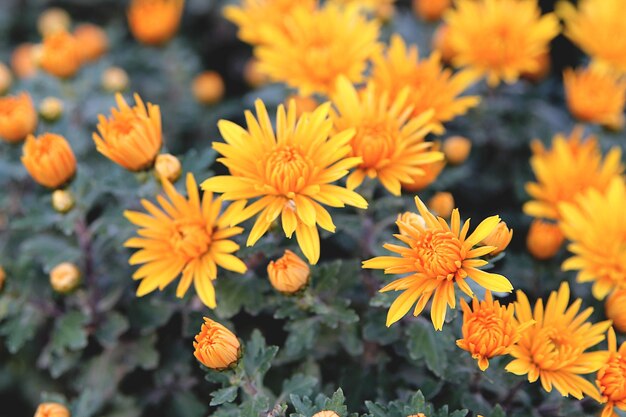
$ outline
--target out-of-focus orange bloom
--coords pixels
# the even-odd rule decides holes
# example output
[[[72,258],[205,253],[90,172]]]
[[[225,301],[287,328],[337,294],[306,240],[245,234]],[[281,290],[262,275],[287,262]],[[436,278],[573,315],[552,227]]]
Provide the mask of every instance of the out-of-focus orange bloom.
[[[494,256],[500,253],[506,249],[511,241],[512,240],[513,230],[508,228],[506,223],[502,220],[495,229],[486,237],[482,240],[481,244],[488,246],[495,246],[497,249],[490,253]]]
[[[83,60],[87,62],[94,61],[103,56],[108,51],[108,38],[106,32],[98,26],[93,24],[81,24],[74,29],[74,36],[79,44],[80,48],[79,49]]]
[[[205,317],[201,329],[200,333],[196,335],[193,344],[194,350],[194,355],[198,361],[208,368],[216,370],[220,370],[228,368],[236,364],[241,355],[240,342],[232,332],[222,325],[210,319]]]
[[[299,117],[304,113],[310,113],[314,111],[319,105],[318,101],[312,96],[302,96],[297,94],[293,94],[288,97],[285,101],[286,107],[292,99],[296,105],[296,116]]]
[[[246,63],[244,67],[243,73],[244,79],[249,86],[256,88],[268,83],[269,77],[259,69],[259,64],[258,60],[254,58],[250,58]]]
[[[561,230],[557,224],[543,221],[539,219],[535,219],[531,225],[527,237],[527,247],[530,253],[536,258],[540,260],[546,260],[554,257],[561,247],[564,241],[564,236]]]
[[[440,20],[446,10],[451,7],[453,1],[449,0],[413,0],[413,9],[416,15],[420,18],[426,21],[435,21]]]
[[[622,333],[626,333],[626,289],[615,289],[608,297],[605,302],[605,311],[607,318],[611,320],[615,328]]]
[[[536,65],[534,69],[530,71],[523,71],[521,74],[522,77],[532,82],[538,82],[546,78],[550,72],[551,68],[551,60],[549,52],[545,52],[535,57]]]
[[[42,12],[37,21],[37,27],[40,34],[44,37],[56,32],[69,30],[71,23],[71,18],[67,11],[57,7],[53,7]]]
[[[60,78],[69,78],[75,75],[81,67],[82,59],[81,47],[75,37],[69,33],[64,31],[58,31],[48,35],[44,38],[43,47],[41,52],[40,67],[50,74]]]
[[[288,294],[295,293],[300,290],[308,283],[310,275],[310,267],[300,258],[296,254],[289,250],[285,250],[284,255],[275,261],[271,261],[267,267],[268,277],[273,287],[278,291]]]
[[[195,98],[199,103],[207,105],[214,104],[220,101],[224,95],[225,88],[223,80],[219,73],[212,71],[205,71],[195,77],[192,83],[192,92]]]
[[[451,216],[455,204],[454,199],[451,193],[447,192],[437,192],[428,201],[427,205],[430,211],[437,216],[447,219]]]
[[[443,146],[443,151],[446,157],[446,160],[452,165],[458,165],[463,163],[467,159],[469,155],[471,150],[472,144],[470,140],[464,137],[460,136],[452,136],[444,141]]]
[[[11,57],[11,68],[18,78],[28,78],[34,76],[37,71],[37,63],[35,59],[34,45],[29,43],[23,43],[14,50]]]
[[[70,413],[68,409],[63,405],[59,403],[50,402],[48,403],[43,403],[39,405],[37,409],[34,417],[70,417]]]
[[[45,133],[36,138],[32,135],[28,136],[24,145],[23,152],[21,159],[23,164],[33,179],[40,184],[49,188],[57,188],[68,182],[74,175],[76,171],[76,160],[72,150],[68,142],[60,135],[49,133]]]
[[[418,175],[413,177],[413,183],[402,183],[403,188],[409,191],[419,191],[424,189],[433,183],[438,177],[446,165],[446,161],[444,158],[443,160],[424,165],[420,168],[424,171],[424,175]],[[440,142],[435,142],[432,149],[433,152],[439,151],[441,146]]]
[[[441,23],[438,27],[433,35],[432,42],[432,48],[440,53],[442,61],[449,64],[452,62],[456,54],[451,42],[449,34],[450,33],[448,25]]]
[[[171,39],[175,34],[179,28],[184,6],[184,0],[132,0],[127,13],[130,29],[134,37],[141,42],[148,45],[162,45]]]
[[[24,139],[28,134],[33,133],[37,125],[38,117],[31,98],[27,93],[22,93],[16,96],[9,96],[0,98],[0,138],[10,142],[17,142]]]

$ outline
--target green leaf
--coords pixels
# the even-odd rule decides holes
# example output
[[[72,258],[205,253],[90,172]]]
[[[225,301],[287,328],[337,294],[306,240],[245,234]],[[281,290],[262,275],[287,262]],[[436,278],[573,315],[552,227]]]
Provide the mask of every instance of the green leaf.
[[[261,333],[258,329],[255,329],[252,334],[249,342],[246,344],[243,359],[244,368],[248,376],[255,377],[259,376],[262,380],[263,375],[268,371],[275,356],[278,351],[278,346],[266,346],[265,340]]]
[[[311,395],[313,388],[315,388],[318,382],[317,378],[307,375],[300,374],[296,374],[283,382],[281,397],[288,397],[292,395],[305,396]]]
[[[52,335],[51,347],[54,353],[62,353],[65,349],[72,350],[78,350],[86,347],[88,341],[87,336],[87,332],[85,327],[88,322],[88,318],[83,313],[76,311],[71,311],[57,319]]]
[[[341,388],[333,393],[333,396],[325,401],[323,407],[324,410],[330,410],[334,411],[341,417],[346,416],[348,413],[347,406],[345,406],[345,397]]]
[[[231,387],[226,387],[213,392],[211,395],[212,399],[210,403],[211,406],[215,406],[220,405],[224,403],[229,403],[234,401],[237,396],[238,390],[238,386],[229,386]]]
[[[13,316],[5,321],[0,328],[0,334],[6,338],[5,343],[9,352],[13,354],[17,353],[25,343],[31,340],[34,336],[39,326],[44,322],[44,318],[41,312],[29,304],[25,304],[18,315]]]
[[[119,312],[114,311],[107,314],[103,321],[94,334],[103,347],[113,347],[121,335],[129,329],[130,325],[128,319]]]
[[[446,345],[437,340],[436,332],[429,324],[424,321],[413,322],[407,331],[408,337],[407,346],[411,359],[416,360],[424,358],[427,367],[438,377],[443,377],[447,365],[447,359],[446,352],[442,347]]]
[[[170,411],[169,415],[180,417],[202,417],[206,416],[208,407],[196,398],[196,397],[192,392],[184,391],[177,391],[173,396],[169,407]]]

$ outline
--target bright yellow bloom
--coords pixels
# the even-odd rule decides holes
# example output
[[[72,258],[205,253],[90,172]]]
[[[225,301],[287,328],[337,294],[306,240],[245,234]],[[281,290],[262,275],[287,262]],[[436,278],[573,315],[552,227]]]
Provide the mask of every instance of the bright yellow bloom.
[[[67,407],[59,403],[50,402],[46,403],[43,403],[39,405],[35,413],[35,417],[69,417],[71,416],[70,412]]]
[[[487,237],[483,239],[481,243],[484,245],[497,247],[490,255],[494,256],[498,254],[505,250],[508,246],[512,239],[513,234],[513,230],[508,228],[506,223],[502,220],[498,225]]]
[[[534,72],[538,67],[537,57],[548,51],[550,42],[560,31],[558,19],[553,13],[542,16],[537,0],[457,0],[454,8],[446,14],[445,19],[450,31],[450,41],[456,53],[453,63],[457,66],[471,68],[475,71],[486,76],[488,84],[494,86],[501,82],[514,83],[523,72]]]
[[[586,53],[601,63],[626,73],[626,39],[623,35],[626,31],[626,22],[623,18],[626,14],[626,3],[622,0],[579,0],[578,5],[578,11],[570,2],[562,1],[557,4],[557,14],[565,20],[565,35],[577,45]]]
[[[57,188],[68,182],[74,175],[76,171],[76,160],[73,152],[67,140],[62,136],[50,133],[45,133],[37,137],[29,134],[24,145],[21,160],[24,166],[33,179],[38,183],[49,188]]]
[[[147,108],[138,94],[133,95],[136,103],[134,107],[130,107],[119,92],[115,97],[119,109],[111,108],[111,118],[99,115],[98,133],[93,133],[93,137],[97,150],[108,158],[130,171],[139,171],[151,167],[162,145],[161,115],[159,106],[147,102]]]
[[[24,92],[18,95],[12,96],[0,97],[0,138],[13,143],[21,141],[27,136],[35,131],[38,121],[37,113],[35,109],[31,98],[28,94]]]
[[[245,264],[233,254],[240,246],[228,239],[241,233],[244,229],[237,227],[229,227],[226,223],[227,212],[220,216],[222,198],[213,199],[212,193],[206,192],[200,197],[194,176],[189,173],[186,178],[187,198],[179,194],[170,182],[163,180],[163,188],[170,201],[161,196],[156,197],[161,209],[147,200],[140,201],[148,214],[134,211],[125,211],[124,215],[130,221],[141,228],[137,233],[141,237],[134,237],[125,242],[126,247],[140,249],[128,259],[131,265],[144,264],[133,274],[133,279],[142,280],[136,293],[140,297],[157,289],[162,290],[182,273],[182,277],[178,285],[176,294],[179,299],[183,297],[193,281],[197,293],[204,304],[211,308],[216,307],[215,292],[212,282],[217,278],[217,266],[239,273],[244,273],[247,269]]]
[[[328,3],[314,11],[300,7],[294,9],[291,14],[281,17],[284,21],[285,29],[267,27],[268,42],[255,49],[255,55],[258,59],[260,69],[269,75],[274,81],[283,82],[294,88],[299,89],[299,93],[306,96],[315,93],[327,94],[333,91],[338,77],[342,75],[346,77],[352,82],[361,82],[368,62],[381,48],[377,40],[379,32],[379,23],[373,20],[369,21],[361,14],[357,6],[340,7],[332,3]]]
[[[184,0],[131,0],[127,13],[128,21],[130,29],[134,37],[141,42],[147,45],[162,45],[171,39],[176,33],[179,27],[184,7]]]
[[[379,291],[383,292],[394,290],[403,292],[390,307],[387,317],[387,327],[403,317],[417,301],[413,316],[419,315],[432,296],[431,319],[436,330],[442,330],[448,306],[456,308],[455,283],[469,296],[474,295],[466,280],[470,279],[489,290],[500,292],[511,292],[513,287],[505,276],[483,271],[477,268],[487,265],[488,261],[479,258],[497,249],[492,246],[474,247],[495,229],[500,221],[499,215],[493,216],[486,219],[467,237],[470,224],[467,220],[462,226],[458,209],[453,210],[450,226],[444,219],[436,217],[429,212],[418,196],[415,200],[419,213],[425,221],[425,227],[416,222],[406,223],[402,220],[396,221],[401,234],[393,235],[408,247],[387,243],[383,247],[401,256],[381,256],[363,262],[363,268],[384,269],[386,274],[411,274],[389,284]]]
[[[214,104],[221,100],[225,91],[225,86],[222,78],[219,73],[212,71],[204,71],[195,77],[192,82],[192,92],[195,98],[199,103],[207,105]]]
[[[216,370],[222,370],[234,366],[241,356],[241,349],[239,340],[232,332],[222,325],[204,316],[204,323],[202,324],[200,333],[196,335],[193,343],[194,351],[194,355],[198,361],[208,368]]]
[[[311,113],[306,113],[297,119],[295,103],[291,101],[286,111],[282,104],[278,108],[275,134],[265,106],[261,100],[256,100],[256,119],[250,111],[246,111],[247,130],[230,121],[222,120],[217,125],[226,143],[213,142],[213,146],[223,157],[219,159],[230,171],[230,175],[215,176],[202,183],[202,189],[223,193],[224,200],[237,200],[241,209],[233,215],[231,224],[237,224],[257,214],[257,219],[248,237],[247,245],[252,246],[264,235],[272,223],[280,216],[285,234],[289,239],[295,233],[299,246],[311,264],[317,263],[320,253],[320,244],[317,225],[330,232],[336,231],[330,214],[321,204],[333,207],[343,207],[347,204],[359,208],[367,208],[367,202],[356,192],[331,184],[348,174],[348,170],[362,162],[361,158],[348,156],[351,151],[350,142],[355,132],[353,128],[331,135],[332,122],[329,118],[330,103],[323,104]],[[256,200],[244,208],[250,199]]]
[[[626,289],[626,216],[623,211],[626,206],[626,185],[623,177],[615,177],[604,191],[591,189],[577,196],[576,200],[570,203],[563,203],[559,207],[562,218],[560,226],[566,236],[571,242],[567,249],[575,255],[563,263],[562,268],[566,270],[578,270],[578,282],[593,282],[592,292],[594,296],[601,301],[611,291],[616,288]]]
[[[452,0],[413,0],[412,4],[414,12],[417,16],[426,21],[436,21],[442,18],[445,11],[449,9],[452,5]]]
[[[471,309],[465,300],[461,299],[461,307],[463,311],[463,324],[462,328],[463,338],[456,341],[459,347],[471,353],[473,358],[477,360],[479,368],[483,371],[487,369],[491,358],[508,354],[513,346],[519,341],[523,332],[535,322],[531,320],[520,324],[514,316],[514,305],[501,306],[498,300],[494,301],[491,292],[487,290],[484,301],[480,301],[474,296]]]
[[[529,229],[526,242],[528,250],[535,259],[544,260],[550,259],[556,255],[560,249],[564,241],[564,236],[558,224],[544,221],[540,219],[534,219]]]
[[[40,62],[40,67],[50,74],[60,78],[69,78],[74,76],[78,71],[83,63],[83,59],[80,45],[74,36],[67,32],[63,31],[59,31],[48,35],[44,39]]]
[[[413,183],[413,178],[425,173],[422,166],[443,160],[443,153],[431,150],[433,143],[424,141],[425,136],[431,131],[433,126],[428,123],[433,114],[432,109],[412,119],[412,107],[406,103],[409,90],[405,88],[394,100],[390,100],[388,92],[379,90],[374,84],[370,83],[359,93],[346,78],[342,77],[338,80],[336,92],[331,97],[336,110],[331,113],[335,130],[339,131],[354,128],[356,132],[350,143],[352,149],[351,156],[360,157],[363,161],[347,179],[347,188],[356,189],[366,177],[379,179],[380,183],[391,193],[397,196],[401,194],[401,183]]]
[[[445,219],[449,219],[451,215],[455,205],[454,196],[449,192],[436,192],[427,202],[427,206],[430,211],[435,215],[441,217]]]
[[[283,293],[290,294],[297,292],[307,285],[310,275],[310,270],[309,266],[290,250],[285,250],[284,255],[275,261],[271,261],[268,265],[267,269],[269,281],[275,289]]]
[[[626,342],[623,342],[618,351],[615,332],[612,327],[608,333],[608,351],[603,365],[598,371],[596,378],[596,384],[600,392],[602,403],[606,404],[600,417],[615,417],[614,406],[626,412]]]
[[[458,97],[477,79],[468,71],[463,71],[453,74],[451,70],[444,68],[439,52],[434,52],[427,59],[419,60],[418,48],[414,45],[407,46],[402,38],[398,35],[394,35],[385,54],[377,54],[374,59],[372,80],[381,91],[390,91],[392,101],[408,86],[410,92],[406,103],[413,106],[413,115],[417,116],[430,109],[434,109],[433,122],[437,123],[436,133],[443,133],[442,124],[464,114],[471,108],[476,106],[481,99],[477,96],[468,96]]]
[[[626,78],[611,71],[602,69],[598,67],[576,70],[566,69],[563,74],[563,79],[567,106],[570,112],[580,121],[600,124],[612,128],[618,129],[624,126],[624,108],[626,100]]]
[[[50,272],[50,284],[55,291],[59,293],[65,294],[70,292],[77,288],[81,281],[81,272],[75,264],[68,262],[64,262],[55,266]]]
[[[433,183],[438,177],[443,170],[446,164],[445,157],[444,159],[436,162],[424,165],[420,167],[424,172],[422,175],[414,175],[411,182],[403,182],[402,187],[409,191],[419,191],[424,189]],[[438,152],[441,147],[441,143],[437,141],[433,143],[432,152]]]
[[[81,24],[74,29],[74,36],[79,45],[79,49],[83,62],[88,62],[95,61],[102,57],[107,51],[109,42],[106,32],[98,26],[93,24]]]
[[[540,140],[534,140],[531,145],[533,155],[530,160],[531,167],[538,181],[526,183],[526,191],[534,200],[525,203],[523,207],[524,212],[530,216],[551,219],[559,219],[558,205],[563,202],[573,202],[578,194],[590,188],[594,188],[601,191],[605,190],[613,178],[623,172],[624,168],[621,164],[621,152],[618,147],[614,147],[603,160],[599,145],[595,136],[590,135],[583,142],[583,129],[579,127],[574,129],[568,139],[561,134],[554,135],[551,150],[546,150]]]
[[[178,158],[173,155],[169,154],[161,154],[156,157],[154,168],[155,176],[161,181],[166,180],[172,183],[177,181],[181,174],[182,168],[181,164]]]
[[[626,289],[617,289],[608,296],[605,301],[605,313],[608,319],[612,321],[613,325],[619,332],[626,333]]]
[[[587,321],[594,309],[590,307],[578,314],[583,300],[578,299],[569,306],[570,292],[568,282],[563,282],[558,291],[552,291],[544,308],[543,299],[538,299],[532,311],[528,298],[522,291],[518,290],[515,305],[516,316],[519,322],[535,321],[534,325],[523,333],[518,343],[512,348],[510,353],[515,359],[506,366],[506,370],[517,375],[528,375],[529,382],[534,382],[540,379],[543,388],[550,393],[554,387],[564,396],[571,395],[580,400],[584,394],[599,400],[599,394],[595,387],[581,375],[597,371],[603,364],[604,352],[585,352],[605,339],[604,334],[610,326],[610,320],[594,324]]]

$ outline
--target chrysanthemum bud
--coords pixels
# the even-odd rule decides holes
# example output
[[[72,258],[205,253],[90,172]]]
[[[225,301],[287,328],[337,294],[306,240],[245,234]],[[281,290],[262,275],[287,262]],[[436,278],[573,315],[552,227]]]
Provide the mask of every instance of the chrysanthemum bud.
[[[36,74],[38,65],[35,59],[34,45],[29,43],[24,43],[15,48],[11,56],[11,67],[13,71],[18,78],[28,78],[33,76]]]
[[[413,9],[416,15],[420,18],[426,21],[436,21],[440,19],[444,13],[451,5],[451,0],[413,0]]]
[[[36,138],[32,135],[29,135],[23,148],[22,162],[26,169],[34,180],[45,187],[52,188],[58,188],[68,182],[74,175],[76,171],[76,160],[72,150],[68,142],[62,136],[50,133],[45,133]]]
[[[57,120],[62,116],[64,108],[63,102],[59,99],[55,97],[46,97],[41,101],[39,108],[39,113],[43,119],[49,122],[53,122]]]
[[[500,221],[500,222],[492,232],[488,236],[483,239],[481,243],[486,246],[495,246],[497,249],[491,252],[490,256],[494,256],[505,250],[508,246],[512,238],[513,230],[508,228],[504,221]]]
[[[259,70],[259,64],[257,60],[251,57],[247,62],[244,68],[244,78],[247,84],[252,87],[256,88],[262,86],[268,82],[268,76]]]
[[[527,237],[527,247],[530,253],[536,258],[542,260],[546,260],[554,257],[561,247],[564,241],[564,236],[561,230],[557,224],[541,221],[543,220],[535,219],[531,225]]]
[[[74,36],[80,47],[80,52],[84,62],[91,62],[96,60],[103,56],[108,51],[108,38],[106,32],[98,26],[93,24],[81,24],[74,29]]]
[[[430,211],[436,215],[445,218],[449,218],[451,214],[455,204],[454,199],[451,193],[447,192],[437,192],[428,201],[427,205]]]
[[[184,5],[184,0],[131,0],[127,14],[130,29],[134,37],[139,41],[147,45],[162,45],[171,39],[177,32],[180,22]]]
[[[156,157],[154,169],[156,177],[161,181],[165,179],[172,183],[176,181],[180,177],[182,169],[179,159],[174,156],[170,154],[161,154]]]
[[[68,293],[77,288],[81,280],[81,273],[77,266],[69,262],[64,262],[59,264],[52,269],[50,273],[50,282],[52,287],[55,291],[63,294]]]
[[[408,211],[398,215],[397,220],[401,222],[406,223],[414,227],[418,226],[423,228],[427,226],[423,217],[413,212]],[[402,234],[406,234],[401,228],[400,233]]]
[[[294,94],[289,96],[285,101],[286,105],[292,100],[296,103],[296,114],[298,118],[304,113],[309,113],[315,110],[319,105],[319,104],[315,98],[310,96],[303,96]]]
[[[329,410],[323,410],[313,414],[313,416],[311,417],[339,417],[339,416],[335,411]]]
[[[196,100],[200,103],[206,105],[214,104],[220,101],[224,94],[225,88],[223,80],[219,73],[212,71],[205,71],[194,78],[192,85],[192,92]]]
[[[34,417],[71,417],[70,412],[67,407],[59,403],[49,402],[47,403],[43,403],[39,405],[37,409]]]
[[[310,275],[310,267],[300,258],[296,254],[289,250],[285,250],[284,255],[275,261],[270,262],[267,269],[269,279],[273,287],[280,292],[288,294],[292,294],[302,289],[308,283]]]
[[[198,361],[208,368],[216,370],[222,370],[236,365],[241,355],[241,351],[240,342],[232,332],[222,325],[210,319],[205,317],[201,329],[200,333],[196,335],[193,343],[194,351],[194,355]]]
[[[432,42],[432,46],[434,50],[438,51],[441,55],[442,60],[447,63],[451,63],[456,54],[451,42],[449,34],[450,34],[449,27],[445,24],[440,24],[433,35]]]
[[[3,267],[1,265],[0,267],[0,290],[1,292],[4,287],[4,285],[6,278],[6,273]]]
[[[129,78],[127,73],[124,69],[117,67],[109,67],[103,72],[101,82],[102,82],[102,86],[106,91],[113,92],[121,92],[127,89],[129,84]]]
[[[47,35],[44,39],[41,55],[39,62],[40,67],[50,74],[59,78],[71,78],[77,73],[81,66],[82,62],[82,56],[80,50],[80,46],[73,35],[65,31],[59,31]]]
[[[626,289],[618,289],[609,295],[605,302],[605,311],[608,319],[612,320],[614,326],[619,332],[626,333]]]
[[[60,8],[54,7],[46,10],[40,15],[37,21],[37,28],[42,37],[61,31],[65,31],[69,30],[71,23],[71,17],[66,11]]]
[[[12,77],[11,73],[9,69],[5,64],[1,63],[0,64],[0,95],[4,94],[8,91],[11,86],[12,82]]]
[[[443,144],[443,151],[448,162],[452,165],[458,165],[462,163],[467,159],[469,155],[471,150],[472,144],[470,140],[464,137],[460,136],[452,136],[445,140]]]
[[[52,199],[52,205],[55,210],[60,213],[66,213],[70,211],[73,207],[75,202],[73,196],[70,191],[59,189],[53,192],[51,197]]]
[[[408,417],[428,417],[423,413],[416,413],[418,414],[409,415]]]
[[[15,96],[0,97],[0,138],[13,143],[21,141],[35,130],[38,120],[37,114],[31,98],[26,92]]]

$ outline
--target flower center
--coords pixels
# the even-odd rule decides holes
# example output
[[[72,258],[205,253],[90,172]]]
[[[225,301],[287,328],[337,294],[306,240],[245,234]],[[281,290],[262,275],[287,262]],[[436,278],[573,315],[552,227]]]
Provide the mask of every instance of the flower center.
[[[176,253],[191,259],[200,257],[207,252],[212,241],[210,231],[208,231],[203,221],[191,219],[183,219],[174,221],[174,229],[171,234],[170,239],[171,246]]]
[[[545,327],[541,332],[531,351],[532,359],[538,368],[546,370],[557,370],[568,366],[576,361],[582,353],[581,345],[582,345],[580,338],[573,334],[568,329],[553,327]]]
[[[360,168],[369,169],[380,169],[389,164],[390,158],[395,150],[396,140],[399,134],[399,129],[388,120],[376,121],[362,126],[352,140],[353,155],[364,158]]]
[[[119,135],[123,136],[127,136],[134,128],[133,123],[134,118],[126,116],[119,115],[111,121],[111,129]]]
[[[626,400],[626,358],[623,358],[620,354],[616,354],[609,361],[607,365],[598,372],[598,382],[601,388],[602,395],[607,397],[609,401],[621,401]]]
[[[266,179],[279,193],[291,198],[307,184],[309,176],[312,170],[307,162],[298,149],[290,146],[284,146],[273,151],[268,158],[266,166]]]
[[[439,280],[452,280],[458,277],[457,274],[461,269],[464,256],[462,253],[462,245],[460,241],[453,233],[440,230],[427,231],[414,240],[411,245],[414,251],[415,260],[417,269],[430,277],[435,277]],[[459,276],[458,278],[464,278],[464,276]]]

